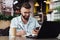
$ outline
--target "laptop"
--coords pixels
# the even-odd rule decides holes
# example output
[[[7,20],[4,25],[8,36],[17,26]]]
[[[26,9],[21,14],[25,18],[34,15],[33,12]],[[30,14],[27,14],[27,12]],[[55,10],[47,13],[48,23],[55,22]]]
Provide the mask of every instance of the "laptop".
[[[55,38],[59,35],[60,27],[60,22],[50,21],[44,21],[40,30],[38,34],[37,38]]]
[[[59,28],[60,22],[50,21],[44,21],[42,25],[41,29],[40,29],[38,34],[37,37],[29,36],[26,37],[29,38],[38,38],[36,39],[43,38],[41,39],[46,38],[55,38],[59,35],[60,27]]]

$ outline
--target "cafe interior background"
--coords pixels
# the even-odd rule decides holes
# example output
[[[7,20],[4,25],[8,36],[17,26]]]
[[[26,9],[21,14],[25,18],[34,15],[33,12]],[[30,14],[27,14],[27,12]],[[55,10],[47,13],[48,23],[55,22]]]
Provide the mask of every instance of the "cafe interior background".
[[[32,8],[31,7],[32,15],[32,16],[36,18],[38,20],[39,24],[42,24],[44,20],[45,22],[46,20],[49,21],[60,21],[60,7],[59,3],[60,5],[60,0],[0,0],[0,36],[6,36],[7,35],[8,37],[9,33],[10,22],[12,18],[20,15],[19,11],[16,12],[18,13],[15,12],[15,8],[19,9],[19,5],[20,6],[23,4],[21,3],[28,2],[29,2]]]

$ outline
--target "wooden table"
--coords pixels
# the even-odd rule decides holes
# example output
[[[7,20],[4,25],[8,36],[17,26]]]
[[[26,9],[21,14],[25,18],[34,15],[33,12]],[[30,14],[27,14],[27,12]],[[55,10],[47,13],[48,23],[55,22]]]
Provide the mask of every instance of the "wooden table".
[[[0,36],[0,40],[60,40],[58,39],[33,39],[22,37],[12,37],[12,38],[8,36]]]

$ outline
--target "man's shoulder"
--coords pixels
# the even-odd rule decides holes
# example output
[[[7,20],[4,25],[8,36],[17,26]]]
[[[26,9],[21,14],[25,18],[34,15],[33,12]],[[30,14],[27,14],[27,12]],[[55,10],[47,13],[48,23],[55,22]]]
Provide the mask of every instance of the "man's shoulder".
[[[12,20],[17,20],[21,17],[19,16],[12,18]]]
[[[31,17],[31,20],[36,21],[36,18],[35,17]]]

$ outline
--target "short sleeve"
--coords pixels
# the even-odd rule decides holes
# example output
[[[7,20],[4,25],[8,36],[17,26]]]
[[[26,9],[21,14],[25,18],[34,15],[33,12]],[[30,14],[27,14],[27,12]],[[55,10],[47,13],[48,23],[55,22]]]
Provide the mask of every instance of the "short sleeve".
[[[16,18],[13,18],[11,21],[10,27],[12,28],[16,28],[17,26],[17,22]]]
[[[37,27],[41,27],[41,25],[37,22],[39,21],[35,20],[35,26]]]

